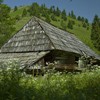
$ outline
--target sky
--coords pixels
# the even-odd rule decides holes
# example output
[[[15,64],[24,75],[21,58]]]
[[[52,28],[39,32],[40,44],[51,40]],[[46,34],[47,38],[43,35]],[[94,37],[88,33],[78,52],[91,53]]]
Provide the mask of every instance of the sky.
[[[92,22],[94,17],[96,14],[100,17],[100,0],[3,0],[5,1],[3,2],[11,7],[17,6],[28,5],[33,4],[31,3],[36,2],[41,5],[42,4],[46,4],[47,7],[53,6],[51,5],[58,6],[61,10],[65,9],[67,14],[71,11],[73,10],[76,16],[81,16],[86,18],[90,21],[88,22]]]

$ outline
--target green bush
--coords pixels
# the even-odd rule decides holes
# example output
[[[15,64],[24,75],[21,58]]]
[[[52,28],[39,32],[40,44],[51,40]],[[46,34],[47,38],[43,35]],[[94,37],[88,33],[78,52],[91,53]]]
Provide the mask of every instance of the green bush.
[[[46,73],[43,77],[41,76],[35,77],[31,75],[26,75],[25,73],[21,73],[19,69],[20,67],[20,65],[15,62],[14,63],[0,64],[0,100],[99,100],[100,98],[100,94],[99,96],[100,90],[100,69],[89,72],[88,71],[80,74],[77,73],[77,74],[68,73],[68,74],[58,72],[56,73]]]

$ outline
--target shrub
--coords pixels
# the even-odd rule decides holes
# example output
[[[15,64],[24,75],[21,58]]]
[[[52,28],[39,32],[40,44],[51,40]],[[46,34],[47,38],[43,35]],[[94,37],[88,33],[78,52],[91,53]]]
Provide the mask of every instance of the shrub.
[[[89,72],[88,71],[80,74],[75,74],[69,73],[67,74],[58,72],[54,73],[47,73],[42,77],[43,76],[34,77],[31,75],[26,75],[25,73],[21,73],[19,69],[20,65],[15,62],[14,63],[0,64],[0,100],[99,100],[100,98],[100,94],[99,96],[100,90],[100,69]]]
[[[57,19],[53,13],[51,16],[51,18],[53,21],[57,21]]]
[[[67,26],[69,29],[73,29],[74,22],[71,20],[70,19]]]

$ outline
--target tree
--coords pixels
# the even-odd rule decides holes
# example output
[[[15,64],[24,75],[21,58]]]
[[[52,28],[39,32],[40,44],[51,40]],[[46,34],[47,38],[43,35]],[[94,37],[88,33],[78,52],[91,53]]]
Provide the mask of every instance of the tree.
[[[10,18],[9,14],[11,9],[10,10],[10,6],[9,8],[8,6],[4,4],[0,4],[0,34],[8,34],[12,32],[13,26],[14,22],[13,24],[14,21]]]
[[[87,27],[87,25],[84,21],[82,26],[85,28]]]
[[[47,8],[46,8],[45,4],[42,4],[40,8],[40,13],[43,14],[44,14]]]
[[[22,13],[22,17],[25,17],[27,14],[27,10],[25,8]]]
[[[21,17],[20,15],[16,15],[15,18],[16,21],[18,21],[22,18]]]
[[[76,17],[72,9],[70,16],[71,17],[74,19],[76,19]]]
[[[10,10],[11,10],[9,6],[8,8],[8,6],[4,4],[0,4],[0,35],[1,35],[4,37],[0,38],[0,46],[6,41],[8,37],[10,37],[12,32],[13,32],[15,28],[13,26],[15,21],[9,16]]]
[[[47,8],[45,5],[46,4],[42,4],[40,8],[39,13],[42,13],[40,14],[44,17],[48,16],[46,15],[51,13]]]
[[[55,13],[55,6],[51,6],[50,8],[50,12],[53,13]]]
[[[67,19],[66,13],[65,9],[64,9],[61,14],[62,19],[66,21]]]
[[[61,26],[63,30],[66,30],[67,26],[66,25],[63,21],[62,19],[61,21]]]
[[[40,8],[38,4],[37,3],[33,3],[30,7],[29,10],[28,10],[31,16],[35,16],[40,17]]]
[[[88,20],[89,19],[85,18],[85,21],[88,25]]]
[[[73,29],[73,21],[71,20],[70,19],[67,26],[69,29]]]
[[[53,13],[51,16],[51,18],[53,21],[57,21],[57,19]]]
[[[18,9],[16,5],[14,8],[14,11],[17,11]]]
[[[81,21],[81,16],[78,16],[77,19],[79,21]]]
[[[84,22],[85,20],[84,16],[83,18],[82,16],[81,21]]]
[[[55,15],[58,16],[60,16],[61,12],[58,7],[57,7],[55,11]]]
[[[0,4],[4,3],[3,2],[3,0],[0,0]]]
[[[69,18],[71,14],[70,15],[70,11],[68,14]]]
[[[48,14],[47,13],[45,21],[49,23],[51,22],[51,20]]]
[[[99,19],[98,15],[95,15],[92,25],[91,35],[91,39],[93,43],[94,47],[96,47],[99,51],[100,49],[100,17]]]

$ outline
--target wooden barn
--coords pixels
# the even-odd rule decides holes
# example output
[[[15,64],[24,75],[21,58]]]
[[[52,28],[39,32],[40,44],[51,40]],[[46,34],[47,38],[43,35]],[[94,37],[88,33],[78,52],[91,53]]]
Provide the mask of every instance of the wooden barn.
[[[91,49],[78,39],[72,34],[69,33],[55,27],[40,19],[36,17],[34,17],[18,32],[6,43],[1,47],[0,60],[0,62],[4,62],[10,60],[12,61],[15,60],[19,61],[23,69],[24,68],[34,68],[35,65],[42,66],[40,67],[46,66],[46,62],[50,62],[59,61],[59,67],[67,67],[72,68],[76,65],[75,61],[77,61],[81,55],[86,54],[87,56],[91,56],[98,60],[100,60],[100,57],[93,51]]]

